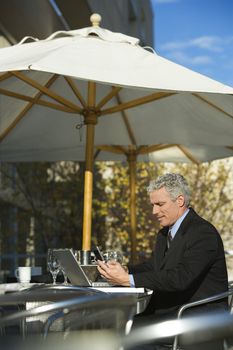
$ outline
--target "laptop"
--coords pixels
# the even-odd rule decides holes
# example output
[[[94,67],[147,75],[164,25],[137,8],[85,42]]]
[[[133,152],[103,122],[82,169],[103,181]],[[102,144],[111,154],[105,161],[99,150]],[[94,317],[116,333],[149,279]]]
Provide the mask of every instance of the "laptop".
[[[72,249],[54,249],[54,254],[59,261],[71,283],[74,285],[85,287],[114,287],[106,281],[91,281],[86,274],[79,263],[76,259],[72,251]]]

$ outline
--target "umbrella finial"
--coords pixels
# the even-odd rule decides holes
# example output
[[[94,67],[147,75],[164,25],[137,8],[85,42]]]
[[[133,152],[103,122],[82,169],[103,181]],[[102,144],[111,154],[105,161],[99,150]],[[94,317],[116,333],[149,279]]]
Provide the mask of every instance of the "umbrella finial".
[[[99,27],[99,25],[102,19],[100,15],[96,13],[95,13],[91,15],[90,20],[92,24],[92,26],[97,27]]]

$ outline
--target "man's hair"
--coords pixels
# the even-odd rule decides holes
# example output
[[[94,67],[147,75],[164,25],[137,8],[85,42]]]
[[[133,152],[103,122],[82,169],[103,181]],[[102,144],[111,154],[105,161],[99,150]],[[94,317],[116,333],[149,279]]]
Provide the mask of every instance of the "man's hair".
[[[177,200],[175,199],[180,195],[184,195],[185,205],[188,207],[190,200],[190,189],[188,184],[186,180],[182,175],[173,173],[167,173],[167,174],[160,176],[155,180],[150,181],[150,183],[147,189],[148,192],[152,192],[159,189],[164,187],[166,189],[170,196],[173,201]]]

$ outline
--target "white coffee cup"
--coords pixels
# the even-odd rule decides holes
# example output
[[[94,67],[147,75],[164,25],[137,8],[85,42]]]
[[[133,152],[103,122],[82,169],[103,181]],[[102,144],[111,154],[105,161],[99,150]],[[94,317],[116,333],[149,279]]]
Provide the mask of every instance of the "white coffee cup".
[[[31,279],[31,267],[18,267],[15,271],[15,275],[18,280],[18,282],[23,283],[29,283]]]

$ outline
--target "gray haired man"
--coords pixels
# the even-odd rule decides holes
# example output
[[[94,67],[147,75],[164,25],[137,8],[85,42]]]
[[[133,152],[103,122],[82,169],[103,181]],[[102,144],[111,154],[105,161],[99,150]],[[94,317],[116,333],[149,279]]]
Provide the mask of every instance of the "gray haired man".
[[[159,321],[176,317],[178,308],[184,304],[227,291],[228,285],[228,279],[223,244],[220,236],[215,227],[196,213],[190,206],[190,190],[187,182],[184,177],[178,174],[168,173],[150,182],[148,191],[154,217],[158,220],[162,228],[158,233],[154,250],[150,259],[138,265],[130,266],[127,273],[118,262],[105,264],[100,262],[98,268],[102,276],[112,283],[125,286],[145,287],[154,290],[150,303],[144,315],[151,315],[152,319]],[[227,310],[227,301],[223,300],[196,308],[191,312],[194,314],[204,312]]]

